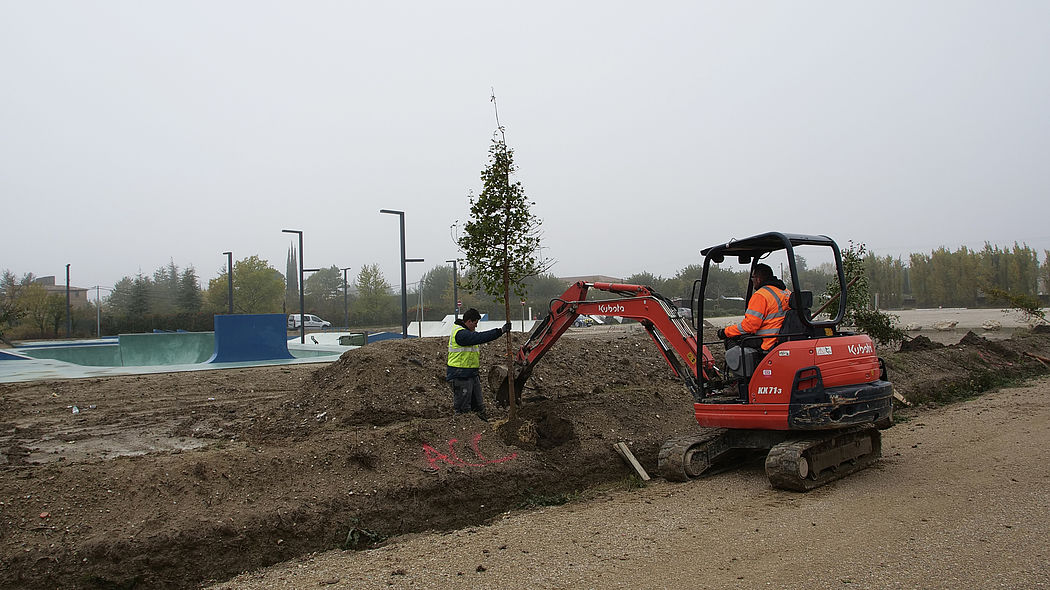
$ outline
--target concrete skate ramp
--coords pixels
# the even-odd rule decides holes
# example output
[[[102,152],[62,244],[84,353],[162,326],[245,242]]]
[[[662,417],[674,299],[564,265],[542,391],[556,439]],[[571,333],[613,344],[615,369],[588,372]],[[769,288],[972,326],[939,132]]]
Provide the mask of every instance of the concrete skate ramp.
[[[0,350],[0,360],[26,360],[26,357],[19,355],[10,353]]]
[[[211,332],[176,332],[171,333],[119,334],[120,366],[145,366],[200,363],[208,360],[214,354],[216,336]]]
[[[20,349],[21,354],[37,359],[51,359],[84,366],[122,366],[119,344],[114,339],[103,342],[81,345],[74,345],[70,344],[51,346],[42,346]]]
[[[287,316],[282,314],[249,314],[245,315],[215,315],[214,354],[207,362],[214,363],[285,359],[290,359],[294,356],[289,352],[287,339]]]
[[[39,359],[51,359],[84,366],[144,366],[200,363],[211,357],[214,351],[214,336],[212,332],[181,332],[177,333],[127,334],[119,335],[115,342],[111,340],[88,344],[71,344],[21,349],[22,354]]]

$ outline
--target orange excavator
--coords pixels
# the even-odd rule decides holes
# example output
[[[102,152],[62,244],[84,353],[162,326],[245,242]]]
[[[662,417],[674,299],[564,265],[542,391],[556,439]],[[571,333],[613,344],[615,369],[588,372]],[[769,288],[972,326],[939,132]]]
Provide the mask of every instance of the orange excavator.
[[[691,323],[672,302],[645,285],[576,282],[550,304],[548,314],[538,323],[518,351],[513,369],[516,391],[522,391],[534,367],[581,314],[635,319],[644,327],[670,367],[693,396],[695,417],[701,428],[698,432],[666,441],[659,453],[659,471],[667,480],[686,481],[699,476],[713,466],[723,464],[740,451],[766,450],[765,469],[773,487],[804,492],[869,466],[881,455],[881,430],[892,425],[892,386],[869,336],[840,329],[846,305],[846,285],[840,249],[830,237],[770,232],[702,249],[704,263],[701,278],[693,284]],[[774,253],[786,261],[791,280],[790,305],[775,346],[763,354],[757,337],[702,342],[705,300],[712,265],[734,256],[739,264],[754,266]],[[821,321],[811,316],[812,292],[800,289],[800,263],[795,250],[804,246],[807,252],[826,249],[834,260],[838,290],[834,315]],[[497,365],[488,374],[498,401],[506,405],[510,370]],[[591,289],[617,295],[609,300],[586,300]],[[725,346],[725,360],[717,364],[708,346]],[[750,299],[753,287],[749,284],[743,300]]]

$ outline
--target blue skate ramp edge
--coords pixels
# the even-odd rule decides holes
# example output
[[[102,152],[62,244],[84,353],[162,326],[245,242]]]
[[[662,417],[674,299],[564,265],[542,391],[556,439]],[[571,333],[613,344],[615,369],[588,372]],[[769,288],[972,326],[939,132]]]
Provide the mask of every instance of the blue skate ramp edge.
[[[377,332],[367,334],[367,342],[370,343],[395,339],[402,339],[403,335],[401,333],[385,332]],[[416,338],[416,336],[408,333],[407,338]]]
[[[288,350],[287,337],[287,316],[283,314],[240,314],[238,315],[216,315],[214,319],[215,335],[214,355],[206,362],[217,363],[289,359],[295,358]]]
[[[28,360],[27,357],[16,354],[9,353],[4,351],[0,350],[0,361],[5,360]]]

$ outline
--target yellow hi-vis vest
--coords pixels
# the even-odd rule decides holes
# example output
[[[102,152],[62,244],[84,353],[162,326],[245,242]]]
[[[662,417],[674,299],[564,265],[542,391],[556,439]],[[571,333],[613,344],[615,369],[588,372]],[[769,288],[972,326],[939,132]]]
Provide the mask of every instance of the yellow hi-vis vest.
[[[456,334],[461,330],[465,329],[463,326],[455,325],[448,341],[448,354],[447,365],[451,367],[462,368],[480,368],[480,346],[476,345],[469,347],[461,347],[455,340]]]

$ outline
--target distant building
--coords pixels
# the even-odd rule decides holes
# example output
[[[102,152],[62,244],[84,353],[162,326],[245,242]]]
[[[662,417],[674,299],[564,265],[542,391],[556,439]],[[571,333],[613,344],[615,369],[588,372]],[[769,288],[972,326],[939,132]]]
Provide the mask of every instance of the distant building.
[[[55,276],[45,276],[34,279],[33,283],[43,286],[48,294],[56,294],[65,297],[66,293],[66,285],[56,285],[56,280]],[[71,307],[87,307],[91,305],[87,298],[88,288],[76,287],[71,286],[69,289],[70,303]]]

